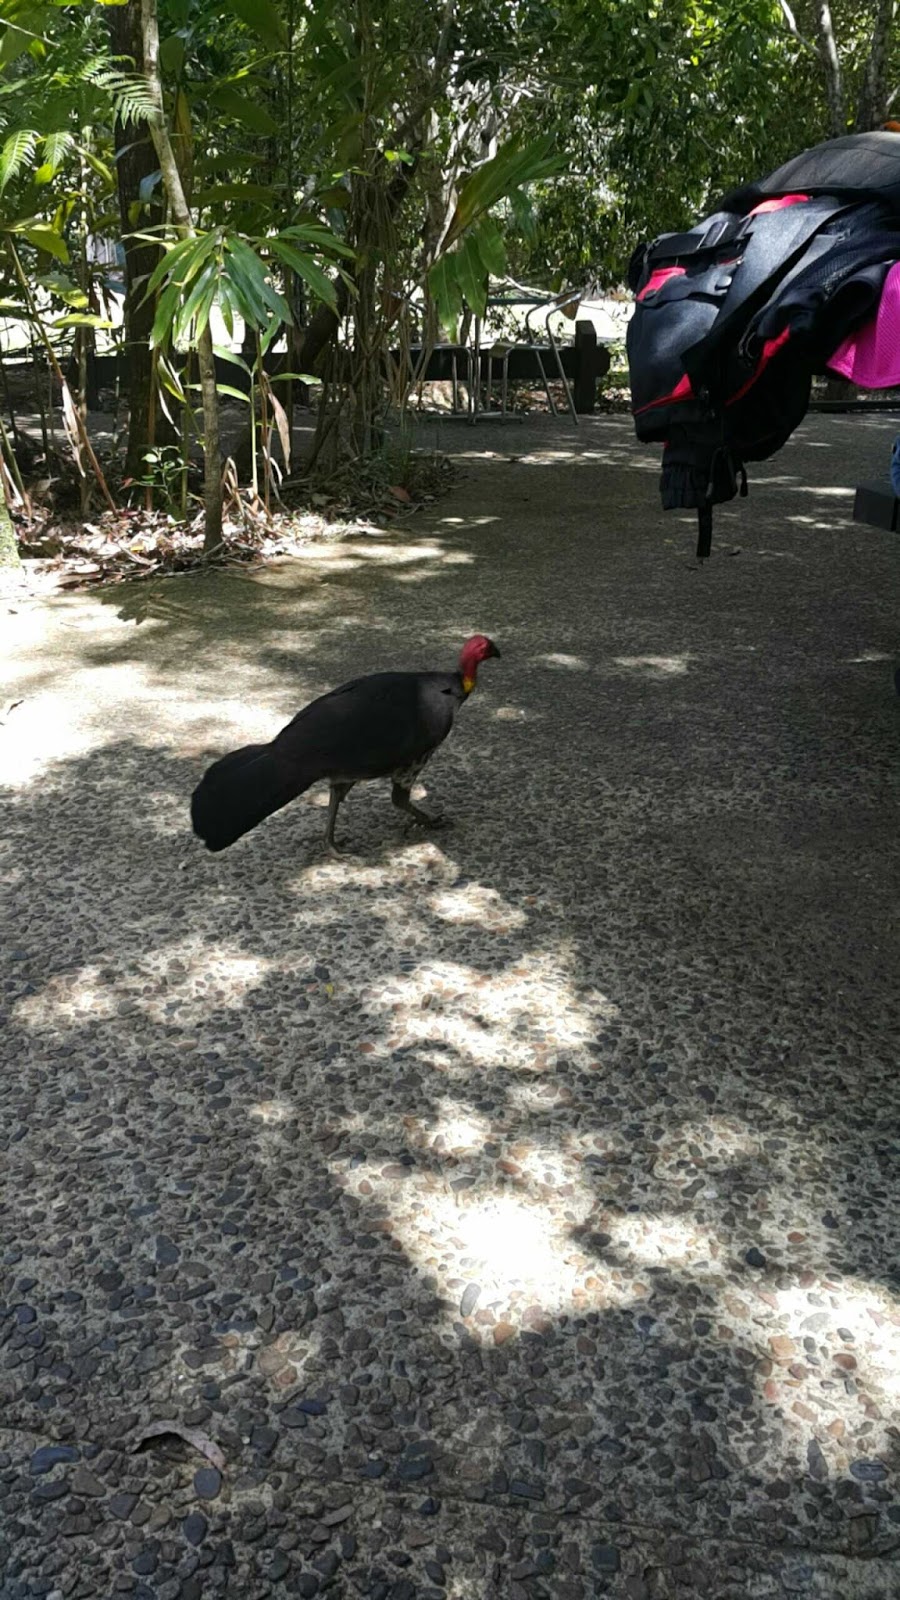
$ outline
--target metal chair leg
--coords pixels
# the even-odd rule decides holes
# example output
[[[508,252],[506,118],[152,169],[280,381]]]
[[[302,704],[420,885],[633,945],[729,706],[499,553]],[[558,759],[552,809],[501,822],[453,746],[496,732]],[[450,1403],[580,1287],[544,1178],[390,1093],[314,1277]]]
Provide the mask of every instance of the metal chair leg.
[[[541,352],[535,347],[535,354],[541,374],[546,396],[551,413],[554,418],[558,415],[557,408],[550,390],[547,374],[545,369]]]
[[[549,342],[554,354],[559,375],[563,385],[568,409],[573,421],[578,424],[578,418],[570,385],[562,364],[561,354],[549,323],[548,316],[546,327]]]

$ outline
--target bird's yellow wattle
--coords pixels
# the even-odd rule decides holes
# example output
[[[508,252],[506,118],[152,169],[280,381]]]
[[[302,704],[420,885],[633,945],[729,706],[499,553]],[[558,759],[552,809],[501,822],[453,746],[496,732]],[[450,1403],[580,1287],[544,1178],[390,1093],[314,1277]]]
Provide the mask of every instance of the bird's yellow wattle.
[[[463,676],[462,682],[463,690],[466,695],[470,694],[476,685],[476,679],[473,677]]]

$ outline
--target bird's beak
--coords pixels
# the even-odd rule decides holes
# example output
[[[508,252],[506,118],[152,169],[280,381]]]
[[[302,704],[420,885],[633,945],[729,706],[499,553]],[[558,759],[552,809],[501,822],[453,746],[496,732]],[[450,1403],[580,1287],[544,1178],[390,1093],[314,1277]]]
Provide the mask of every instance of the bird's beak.
[[[500,658],[501,653],[498,647],[492,641],[489,653],[489,657],[493,657]]]

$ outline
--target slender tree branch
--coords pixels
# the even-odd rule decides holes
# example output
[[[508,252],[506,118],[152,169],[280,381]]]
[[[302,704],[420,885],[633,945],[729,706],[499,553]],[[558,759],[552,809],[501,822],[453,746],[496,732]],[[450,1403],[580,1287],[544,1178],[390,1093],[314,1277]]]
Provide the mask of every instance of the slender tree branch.
[[[895,17],[895,0],[878,0],[872,33],[872,39],[860,86],[855,125],[857,131],[864,131],[877,127],[884,118],[887,98],[887,73],[892,34]]]
[[[816,9],[816,18],[819,37],[819,49],[825,70],[826,97],[828,102],[832,136],[839,136],[847,132],[847,119],[842,67],[835,38],[829,0],[819,0]]]
[[[141,0],[144,68],[150,96],[157,110],[149,125],[174,223],[182,238],[193,238],[196,232],[169,134],[165,117],[159,57],[159,32],[156,0]],[[223,492],[220,454],[218,400],[211,328],[208,323],[196,342],[204,424],[204,503],[205,507],[204,550],[208,555],[222,543]]]

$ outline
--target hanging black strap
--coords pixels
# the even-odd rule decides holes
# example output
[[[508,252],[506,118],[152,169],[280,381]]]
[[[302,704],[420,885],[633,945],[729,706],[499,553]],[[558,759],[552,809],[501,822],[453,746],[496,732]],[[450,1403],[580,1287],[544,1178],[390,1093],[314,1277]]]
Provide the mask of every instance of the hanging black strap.
[[[712,530],[713,522],[712,502],[707,500],[698,505],[698,530],[697,559],[702,561],[710,557],[711,551]]]

